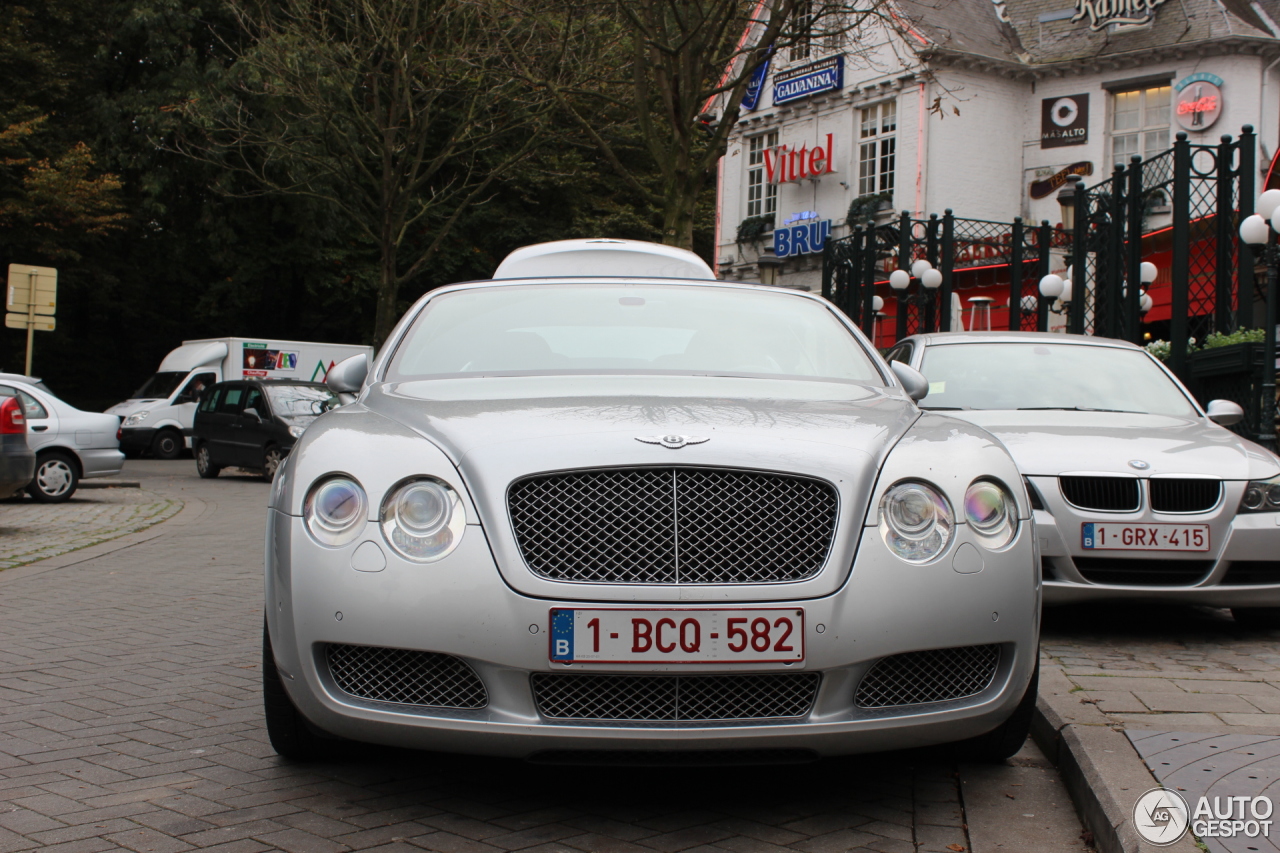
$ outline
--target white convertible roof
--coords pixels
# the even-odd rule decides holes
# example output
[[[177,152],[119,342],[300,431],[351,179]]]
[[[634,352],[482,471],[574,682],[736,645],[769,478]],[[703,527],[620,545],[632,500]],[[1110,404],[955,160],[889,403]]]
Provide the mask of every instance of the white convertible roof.
[[[575,239],[537,244],[520,248],[510,253],[493,274],[494,279],[570,276],[649,277],[715,280],[715,276],[709,266],[693,252],[679,248],[641,241],[606,239]]]

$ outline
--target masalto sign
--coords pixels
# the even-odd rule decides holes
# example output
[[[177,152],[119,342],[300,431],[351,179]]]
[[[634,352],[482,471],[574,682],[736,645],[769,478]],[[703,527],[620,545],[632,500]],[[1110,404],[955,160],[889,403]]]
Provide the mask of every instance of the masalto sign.
[[[1140,26],[1150,23],[1153,19],[1157,8],[1168,0],[1076,0],[1076,14],[1071,20],[1075,22],[1088,18],[1090,30],[1099,31],[1110,25],[1125,26]]]
[[[774,82],[773,101],[775,105],[786,103],[823,91],[843,89],[843,56],[835,56],[776,74]]]

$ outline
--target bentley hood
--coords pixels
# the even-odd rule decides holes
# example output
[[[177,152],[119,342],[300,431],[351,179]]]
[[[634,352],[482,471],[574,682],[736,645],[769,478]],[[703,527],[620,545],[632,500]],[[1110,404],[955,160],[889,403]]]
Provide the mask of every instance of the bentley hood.
[[[733,466],[808,473],[832,479],[842,476],[863,480],[874,473],[884,455],[920,414],[897,390],[835,383],[699,377],[587,377],[575,376],[413,381],[384,385],[366,398],[368,407],[426,436],[449,454],[469,481],[502,481],[531,473],[577,468],[665,464]],[[687,445],[678,449],[662,445],[661,438],[670,435],[685,436]]]
[[[1000,438],[1025,476],[1055,476],[1065,473],[1113,473],[1144,476],[1185,474],[1218,476],[1228,480],[1262,479],[1280,474],[1280,465],[1272,454],[1228,430],[1199,419],[1142,414],[1057,410],[1037,411],[977,410],[948,412],[986,429]]]

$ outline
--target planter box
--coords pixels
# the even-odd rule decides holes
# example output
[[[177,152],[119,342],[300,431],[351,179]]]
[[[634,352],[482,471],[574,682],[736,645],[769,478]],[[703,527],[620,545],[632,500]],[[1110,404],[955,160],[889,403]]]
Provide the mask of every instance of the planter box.
[[[1239,375],[1252,375],[1261,371],[1263,359],[1263,343],[1243,343],[1199,351],[1189,354],[1187,360],[1190,375],[1199,378]]]

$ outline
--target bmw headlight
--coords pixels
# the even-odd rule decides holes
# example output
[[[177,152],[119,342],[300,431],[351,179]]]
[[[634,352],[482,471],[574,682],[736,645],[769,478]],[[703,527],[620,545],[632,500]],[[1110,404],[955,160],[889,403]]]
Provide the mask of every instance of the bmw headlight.
[[[954,516],[946,499],[936,488],[921,482],[903,482],[891,487],[882,499],[880,507],[880,530],[886,544],[899,558],[912,563],[925,563],[931,561],[944,551],[952,538],[954,527]]]
[[[409,560],[421,563],[435,562],[448,555],[458,544],[465,530],[465,510],[458,494],[447,484],[437,479],[424,477],[402,483],[391,490],[382,503],[381,524],[385,539],[397,553]]]
[[[305,430],[305,426],[292,425],[288,427],[288,429],[290,435],[295,438],[300,438],[303,434]]]
[[[129,415],[125,418],[122,424],[123,427],[131,427],[136,426],[143,422],[150,414],[150,410],[144,410]]]
[[[1239,511],[1243,513],[1256,512],[1280,512],[1280,476],[1262,481],[1252,481],[1248,483],[1240,504]]]
[[[356,481],[344,475],[335,475],[320,480],[313,484],[306,497],[303,509],[303,515],[305,526],[314,539],[322,545],[337,547],[348,544],[360,535],[363,530],[367,515],[367,500],[363,489]]]
[[[1017,530],[1017,516],[1015,499],[999,484],[989,480],[977,480],[970,485],[965,494],[964,508],[966,521],[982,544],[989,549],[997,550],[1006,546],[1013,540]]]

